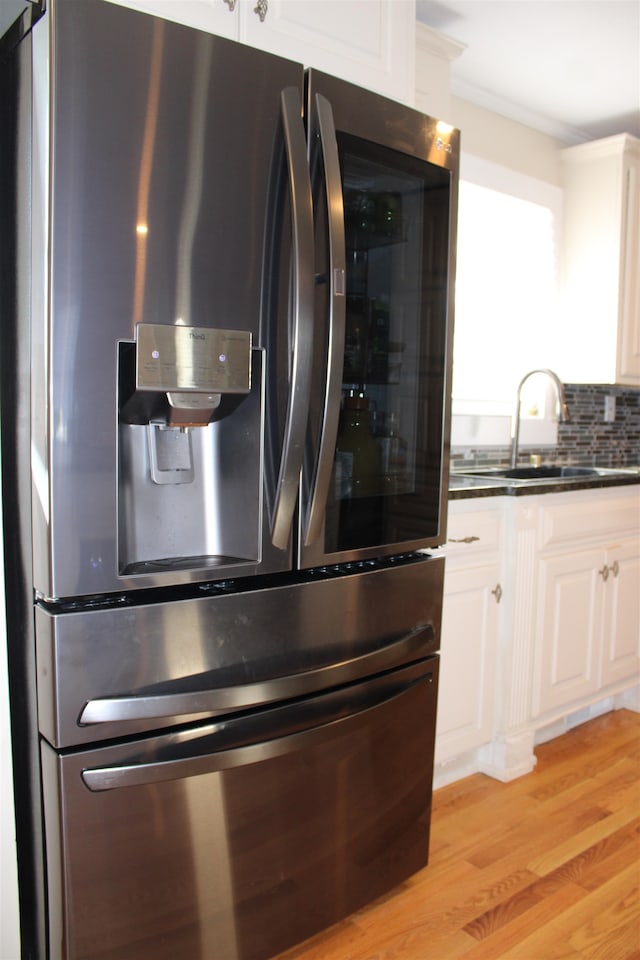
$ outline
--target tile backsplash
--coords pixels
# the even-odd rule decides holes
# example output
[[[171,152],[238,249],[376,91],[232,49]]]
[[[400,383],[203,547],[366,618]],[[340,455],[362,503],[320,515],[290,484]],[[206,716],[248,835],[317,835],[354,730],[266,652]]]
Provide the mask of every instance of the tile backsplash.
[[[558,441],[555,447],[536,448],[522,443],[520,450],[520,460],[525,461],[530,455],[540,454],[544,462],[605,466],[640,465],[640,390],[606,385],[565,384],[565,392],[571,418],[570,422],[558,425]],[[451,466],[508,464],[510,451],[508,446],[482,447],[451,447]],[[611,422],[604,422],[606,397],[615,397],[615,419]]]

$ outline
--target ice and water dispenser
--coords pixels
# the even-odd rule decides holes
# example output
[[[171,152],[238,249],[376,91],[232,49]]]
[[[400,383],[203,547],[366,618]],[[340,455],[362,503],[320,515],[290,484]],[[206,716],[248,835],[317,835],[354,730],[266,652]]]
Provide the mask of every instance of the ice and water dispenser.
[[[164,324],[138,323],[134,340],[118,343],[118,559],[120,575],[175,569],[186,569],[257,560],[259,555],[262,409],[262,351],[253,349],[250,332]]]

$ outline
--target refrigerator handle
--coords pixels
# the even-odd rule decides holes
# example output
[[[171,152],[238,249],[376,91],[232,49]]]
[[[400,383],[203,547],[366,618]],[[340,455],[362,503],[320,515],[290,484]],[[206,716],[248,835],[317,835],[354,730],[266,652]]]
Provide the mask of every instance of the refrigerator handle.
[[[329,280],[330,284],[328,353],[326,385],[316,471],[311,491],[310,502],[304,534],[304,543],[306,547],[317,539],[321,532],[333,466],[340,410],[345,339],[345,305],[346,261],[343,199],[341,175],[335,126],[330,102],[320,94],[316,94],[314,100],[314,120],[320,138],[325,178],[329,247]]]
[[[302,120],[302,107],[298,88],[290,87],[281,92],[281,112],[285,143],[290,194],[293,270],[290,383],[281,460],[275,495],[271,535],[274,546],[284,550],[289,542],[298,493],[309,407],[312,364],[314,286],[314,257],[313,212],[310,177],[306,154],[306,142]]]
[[[134,762],[81,770],[81,777],[86,787],[92,792],[101,792],[127,787],[135,787],[205,775],[238,768],[273,759],[337,739],[352,732],[353,721],[364,717],[370,710],[383,705],[401,696],[421,682],[434,683],[434,672],[427,669],[420,675],[405,679],[400,683],[391,684],[387,690],[371,692],[365,699],[361,708],[342,717],[334,711],[311,727],[302,731],[237,747],[194,755],[187,743],[188,756],[184,754],[179,743],[163,750],[163,759],[150,762]]]
[[[170,694],[117,696],[90,700],[85,705],[78,720],[79,726],[192,715],[197,713],[216,714],[226,713],[314,693],[355,680],[416,659],[431,652],[425,645],[433,643],[436,635],[432,623],[417,627],[404,636],[373,652],[347,660],[301,673],[255,683]]]

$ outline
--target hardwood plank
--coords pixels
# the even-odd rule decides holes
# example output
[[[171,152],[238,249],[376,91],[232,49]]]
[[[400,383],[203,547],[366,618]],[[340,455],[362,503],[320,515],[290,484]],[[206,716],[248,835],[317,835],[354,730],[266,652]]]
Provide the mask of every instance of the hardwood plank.
[[[638,824],[634,821],[625,829],[619,831],[609,839],[612,843],[605,845],[609,848],[599,852],[599,856],[581,864],[582,871],[579,882],[582,887],[588,890],[593,890],[629,866],[640,863],[640,835],[638,831]],[[618,847],[619,838],[621,842]]]
[[[497,960],[497,958],[509,958],[511,950],[514,946],[561,914],[584,897],[584,890],[572,883],[565,883],[526,910],[513,914],[504,913],[503,918],[506,922],[492,930],[485,930],[484,935],[473,948],[460,955],[465,960]],[[531,957],[530,960],[543,960],[543,958]]]
[[[638,817],[638,806],[629,806],[610,815],[589,826],[585,829],[580,829],[564,842],[528,861],[528,868],[540,875],[549,873],[568,861],[592,847],[600,841],[609,837],[619,829],[627,826]]]
[[[599,790],[605,789],[609,783],[615,787],[618,780],[621,788],[637,784],[635,774],[637,770],[637,760],[631,759],[625,754],[607,767],[598,771],[595,775],[587,780],[583,777],[575,774],[567,775],[554,781],[545,783],[529,791],[531,798],[540,802],[554,802],[565,796],[570,796],[588,784],[593,791],[592,798],[596,798]],[[612,799],[610,794],[607,799]]]
[[[380,931],[380,921],[384,924],[385,938],[396,938],[406,930],[418,930],[420,939],[429,938],[431,943],[462,928],[465,921],[490,904],[507,890],[518,889],[530,882],[530,875],[526,872],[521,876],[500,877],[500,891],[483,882],[484,878],[468,864],[463,862],[455,865],[461,879],[451,883],[452,871],[448,873],[449,883],[442,875],[439,881],[424,878],[403,896],[391,901],[384,910],[374,915],[368,910],[362,911],[355,920],[361,928],[372,931],[373,938],[378,938]],[[428,874],[428,867],[420,874]]]
[[[466,952],[473,941],[464,931],[458,929],[447,935],[439,932],[436,936],[428,924],[415,924],[392,933],[386,931],[378,932],[378,936],[369,938],[368,943],[359,942],[355,951],[347,954],[336,954],[336,960],[339,956],[341,960],[394,960],[398,958],[405,960],[424,960],[428,957],[437,957],[437,960],[453,960]],[[322,960],[326,960],[326,952]]]
[[[640,820],[636,819],[627,829],[621,829],[614,835],[595,845],[521,891],[465,925],[464,930],[479,940],[484,940],[526,912],[531,917],[534,908],[544,904],[547,911],[551,904],[558,901],[557,894],[575,901],[583,897],[586,890],[593,890],[624,870],[638,863],[638,839],[640,828]],[[546,914],[545,922],[551,918]]]
[[[594,889],[617,873],[629,866],[640,861],[640,818],[636,818],[619,829],[603,838],[559,866],[547,876],[565,878],[587,889]]]
[[[628,868],[593,892],[589,892],[576,903],[531,934],[509,948],[508,960],[557,960],[569,956],[591,957],[595,960],[628,960],[640,946],[638,937],[640,918],[640,907],[637,866]],[[615,952],[606,952],[610,945]]]
[[[484,913],[476,917],[472,921],[465,925],[464,929],[478,940],[482,940],[512,921],[567,888],[572,888],[571,901],[580,899],[585,895],[584,891],[569,880],[555,875],[551,875],[534,881],[516,894],[506,898]]]
[[[596,806],[585,808],[579,801],[569,806],[559,808],[554,817],[546,811],[539,812],[535,807],[531,807],[526,818],[518,818],[512,827],[495,843],[484,845],[479,840],[478,849],[467,856],[475,866],[484,867],[507,859],[514,854],[519,858],[533,857],[540,847],[540,831],[545,830],[545,843],[552,847],[561,842],[574,831],[581,833],[591,829],[597,829],[609,816],[606,810]],[[539,874],[543,872],[528,864],[533,871]]]

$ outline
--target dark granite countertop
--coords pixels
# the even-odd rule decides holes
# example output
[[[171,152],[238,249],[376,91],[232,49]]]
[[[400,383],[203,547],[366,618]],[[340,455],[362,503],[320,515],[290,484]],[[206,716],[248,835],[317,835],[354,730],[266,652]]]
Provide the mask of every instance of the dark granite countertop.
[[[563,478],[545,479],[523,482],[512,481],[508,479],[483,476],[475,477],[453,471],[450,476],[449,487],[449,500],[502,496],[524,496],[628,485],[640,484],[640,466],[619,468],[609,473],[590,476]]]

